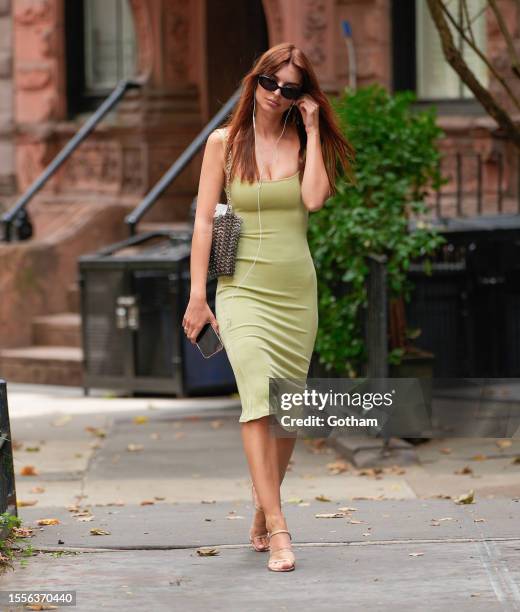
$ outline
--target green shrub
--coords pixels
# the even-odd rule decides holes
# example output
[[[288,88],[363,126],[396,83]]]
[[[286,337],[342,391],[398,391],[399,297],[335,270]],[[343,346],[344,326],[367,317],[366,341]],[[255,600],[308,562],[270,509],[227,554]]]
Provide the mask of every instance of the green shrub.
[[[432,253],[445,239],[426,223],[414,232],[408,231],[408,217],[427,213],[425,197],[429,188],[436,188],[445,182],[437,169],[440,155],[435,142],[444,132],[436,125],[434,107],[416,113],[411,106],[416,94],[410,91],[389,94],[381,85],[376,84],[353,91],[348,89],[339,97],[331,100],[343,132],[355,148],[356,156],[354,169],[357,185],[352,184],[344,175],[337,180],[337,193],[327,200],[323,208],[309,217],[309,243],[317,272],[319,299],[319,326],[315,349],[323,366],[340,376],[359,376],[367,357],[361,325],[367,303],[365,283],[369,268],[367,254],[383,254],[387,256],[388,298],[402,296],[408,299],[412,285],[405,272],[413,259]],[[388,360],[396,359],[391,353]]]

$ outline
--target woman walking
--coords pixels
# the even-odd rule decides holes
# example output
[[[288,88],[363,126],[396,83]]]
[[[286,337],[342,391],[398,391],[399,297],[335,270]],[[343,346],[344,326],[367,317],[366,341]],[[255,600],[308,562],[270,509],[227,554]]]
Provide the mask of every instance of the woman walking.
[[[338,163],[350,175],[354,149],[340,132],[328,99],[320,88],[314,70],[304,53],[292,44],[283,43],[266,50],[243,79],[241,96],[229,121],[208,136],[202,164],[192,244],[190,300],[183,319],[185,333],[192,343],[208,320],[220,334],[236,379],[242,407],[240,418],[242,440],[252,480],[252,491],[255,513],[249,539],[256,551],[270,551],[268,569],[275,571],[289,571],[296,568],[290,533],[281,506],[280,488],[296,441],[295,437],[270,436],[269,377],[306,379],[318,327],[317,278],[307,239],[308,213],[321,209],[327,197],[334,194]],[[224,185],[226,161],[231,163],[229,193],[235,213],[243,218],[234,275],[218,277],[214,316],[205,298],[214,211]]]

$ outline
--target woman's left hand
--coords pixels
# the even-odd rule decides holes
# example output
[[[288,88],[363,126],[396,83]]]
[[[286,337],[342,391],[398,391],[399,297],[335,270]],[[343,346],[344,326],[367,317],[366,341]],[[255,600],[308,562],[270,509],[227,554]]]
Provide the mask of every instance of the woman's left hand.
[[[305,125],[305,128],[307,132],[311,129],[319,129],[319,104],[308,94],[302,94],[302,96],[297,99],[295,103],[300,111]]]

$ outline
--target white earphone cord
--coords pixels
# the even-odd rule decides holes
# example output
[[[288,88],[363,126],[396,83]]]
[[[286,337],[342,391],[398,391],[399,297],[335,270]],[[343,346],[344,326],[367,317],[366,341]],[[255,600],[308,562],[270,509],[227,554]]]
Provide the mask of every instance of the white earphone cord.
[[[262,172],[261,170],[257,193],[257,205],[260,236],[256,255],[254,260],[249,268],[232,295],[233,298],[242,284],[257,261],[262,239],[262,233],[260,209],[260,191],[262,184]],[[271,166],[272,168],[278,151],[277,149],[279,141],[283,135],[289,114],[288,112],[285,119],[282,131],[276,142]],[[255,146],[256,151],[256,133],[255,112],[256,104],[255,93],[253,97],[254,104],[253,109],[253,123]]]

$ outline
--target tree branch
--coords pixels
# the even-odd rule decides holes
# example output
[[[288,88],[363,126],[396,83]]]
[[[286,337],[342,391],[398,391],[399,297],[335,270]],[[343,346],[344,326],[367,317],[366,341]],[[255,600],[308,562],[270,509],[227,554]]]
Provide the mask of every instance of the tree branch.
[[[506,42],[511,64],[511,68],[514,74],[518,77],[520,77],[520,62],[518,57],[509,31],[504,20],[503,16],[498,8],[495,0],[488,0],[497,22]]]
[[[454,44],[453,38],[449,27],[444,15],[444,7],[441,0],[427,0],[430,13],[439,33],[444,54],[447,61],[471,90],[492,118],[496,120],[497,124],[509,134],[516,147],[520,149],[520,132],[510,116],[484,87],[480,83],[470,69]]]

